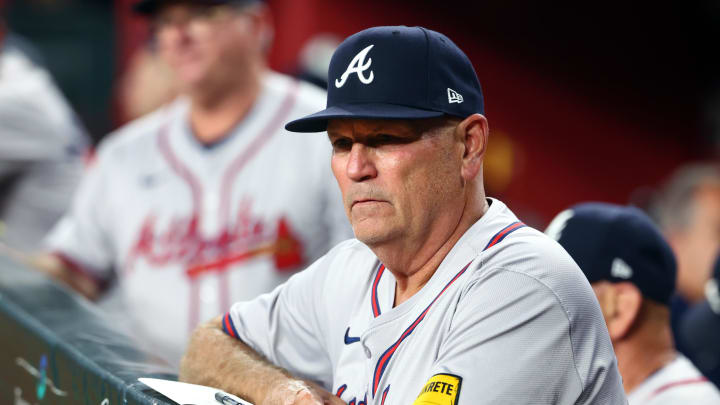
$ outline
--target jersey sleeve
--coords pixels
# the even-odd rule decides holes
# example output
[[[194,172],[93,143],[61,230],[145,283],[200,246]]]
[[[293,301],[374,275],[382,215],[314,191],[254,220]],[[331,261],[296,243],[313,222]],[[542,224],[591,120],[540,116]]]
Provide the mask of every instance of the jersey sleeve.
[[[27,69],[17,81],[11,83],[9,78],[0,84],[0,155],[0,178],[4,172],[14,171],[26,164],[42,161],[62,159],[83,152],[87,145],[88,138],[77,117],[54,85],[46,72],[32,65],[28,65]]]
[[[239,339],[274,364],[287,370],[296,376],[317,382],[328,389],[332,384],[332,366],[322,338],[322,323],[319,318],[317,310],[323,283],[326,257],[322,257],[307,269],[294,275],[286,282],[270,293],[262,295],[252,301],[236,303],[223,318],[223,330],[229,335]]]
[[[614,354],[598,350],[598,328],[590,322],[573,323],[557,295],[540,281],[526,274],[498,268],[470,286],[459,302],[431,373],[427,377],[424,387],[418,387],[419,396],[414,404],[529,404],[625,404],[622,388],[614,366]],[[591,361],[608,363],[603,367],[610,373],[588,374],[579,363],[577,350],[598,351]],[[573,333],[583,334],[581,345],[574,341]],[[584,392],[586,386],[595,386],[596,392]],[[590,328],[576,332],[575,328]]]
[[[108,175],[109,166],[111,162],[106,161],[108,157],[101,152],[86,171],[75,194],[70,208],[45,238],[44,244],[48,251],[54,253],[71,268],[91,277],[102,287],[111,275],[114,256],[110,239],[110,226],[109,222],[112,216],[105,212],[108,206],[107,200],[111,180]]]

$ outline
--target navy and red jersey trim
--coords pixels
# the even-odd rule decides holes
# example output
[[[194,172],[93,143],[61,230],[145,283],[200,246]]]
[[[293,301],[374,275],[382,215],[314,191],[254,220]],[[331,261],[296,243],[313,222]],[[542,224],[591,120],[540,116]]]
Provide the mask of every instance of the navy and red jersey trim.
[[[51,254],[63,263],[64,266],[73,272],[90,281],[97,287],[100,292],[105,291],[109,286],[108,280],[97,276],[95,272],[80,264],[80,262],[63,252],[59,251],[55,251]]]
[[[379,304],[378,294],[377,291],[380,280],[385,270],[384,264],[380,264],[373,282],[371,296],[371,303],[373,316],[376,318],[381,314],[381,310]]]
[[[484,251],[494,246],[500,242],[511,233],[521,228],[526,227],[524,223],[518,221],[512,223],[501,230],[494,235],[490,240],[483,250]]]
[[[471,260],[467,265],[460,270],[446,285],[420,315],[416,319],[403,333],[398,340],[381,355],[375,368],[373,380],[373,385],[372,389],[374,398],[382,376],[394,353],[400,345],[416,328],[422,321],[432,306],[447,289],[465,272],[472,262]]]
[[[229,312],[224,315],[222,319],[222,323],[223,331],[230,336],[234,338],[239,339],[239,335],[232,319]]]
[[[708,378],[702,376],[700,377],[692,378],[688,379],[675,381],[667,383],[659,387],[650,394],[647,399],[648,400],[655,397],[663,392],[678,386],[688,385],[708,382]]]
[[[390,385],[388,385],[384,390],[382,394],[381,405],[384,405],[385,403],[386,398],[388,394],[389,388],[390,390]]]
[[[340,398],[343,393],[344,393],[347,388],[347,386],[348,385],[344,384],[343,385],[339,387],[335,395],[339,398]]]

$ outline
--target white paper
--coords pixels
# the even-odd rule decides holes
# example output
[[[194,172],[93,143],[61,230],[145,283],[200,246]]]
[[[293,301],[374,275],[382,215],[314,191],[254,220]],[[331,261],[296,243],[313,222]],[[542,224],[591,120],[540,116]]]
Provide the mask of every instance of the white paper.
[[[215,394],[221,390],[210,387],[168,380],[151,378],[139,378],[138,380],[164,395],[180,405],[221,405],[215,398]],[[244,405],[254,405],[250,403],[230,394],[225,394]]]

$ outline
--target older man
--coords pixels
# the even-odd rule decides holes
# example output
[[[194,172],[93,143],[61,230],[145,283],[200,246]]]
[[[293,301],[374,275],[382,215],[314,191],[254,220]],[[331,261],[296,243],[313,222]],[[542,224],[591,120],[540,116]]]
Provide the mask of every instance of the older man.
[[[671,248],[648,217],[636,208],[599,203],[578,204],[559,215],[548,230],[570,254],[581,268],[591,283],[600,303],[617,356],[624,386],[631,405],[652,405],[687,403],[698,404],[720,404],[720,393],[692,364],[689,360],[675,350],[671,333],[669,303],[675,287],[676,264]]]
[[[235,304],[226,315],[198,329],[181,366],[181,379],[220,387],[260,404],[486,404],[509,403],[560,404],[625,404],[625,399],[611,344],[591,288],[569,256],[555,242],[520,222],[502,202],[485,197],[481,165],[489,138],[479,81],[468,58],[444,35],[419,27],[376,27],[348,37],[335,52],[329,70],[330,83],[326,110],[287,124],[289,130],[307,132],[327,130],[333,148],[332,167],[344,198],[345,208],[357,238],[341,244],[272,293],[249,302]]]
[[[676,171],[663,188],[651,209],[653,215],[665,237],[673,250],[678,262],[677,293],[687,304],[694,304],[704,299],[704,285],[712,276],[713,262],[720,251],[720,177],[720,163],[696,163],[682,167]]]
[[[178,365],[191,331],[238,300],[250,299],[269,291],[351,234],[327,161],[331,152],[325,141],[314,136],[290,136],[282,125],[289,119],[305,115],[324,106],[324,93],[315,87],[268,70],[265,57],[272,35],[269,11],[261,0],[140,0],[135,9],[152,19],[158,51],[177,77],[185,95],[158,110],[123,127],[104,141],[76,196],[74,204],[49,237],[49,249],[56,254],[38,261],[46,270],[94,299],[110,279],[117,278],[121,301],[128,309],[118,321],[127,325],[151,351]]]

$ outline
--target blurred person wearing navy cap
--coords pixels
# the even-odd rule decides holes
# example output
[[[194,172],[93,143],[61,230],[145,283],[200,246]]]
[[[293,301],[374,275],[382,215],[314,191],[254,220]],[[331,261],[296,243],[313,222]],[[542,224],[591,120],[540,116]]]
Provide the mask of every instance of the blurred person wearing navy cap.
[[[284,122],[307,114],[324,106],[325,93],[316,87],[270,70],[266,60],[273,33],[269,8],[259,0],[144,0],[135,4],[136,11],[150,18],[156,51],[170,69],[181,95],[152,113],[129,123],[104,139],[71,207],[46,240],[48,255],[36,258],[35,264],[94,300],[105,293],[110,281],[116,280],[121,312],[110,321],[130,329],[139,346],[177,367],[192,330],[238,300],[249,299],[269,291],[338,242],[352,236],[326,160],[332,149],[317,136],[291,137],[283,127]]]
[[[522,223],[502,201],[485,196],[482,167],[489,134],[480,82],[468,57],[445,35],[420,27],[373,27],[346,38],[330,58],[327,108],[285,124],[293,132],[329,132],[325,141],[332,145],[331,165],[356,238],[342,243],[273,292],[251,301],[234,303],[225,314],[196,329],[181,367],[180,380],[215,386],[259,404],[415,404],[419,405],[536,404],[626,404],[612,345],[592,289],[568,254],[549,238]]]
[[[720,255],[715,261],[713,277],[707,281],[705,289],[705,299],[688,310],[681,322],[679,333],[685,343],[688,355],[698,367],[715,385],[720,387]]]
[[[630,405],[651,404],[676,404],[684,401],[695,404],[720,404],[720,392],[694,367],[692,363],[675,349],[670,327],[669,303],[675,287],[676,263],[671,249],[649,217],[637,208],[600,203],[583,203],[561,212],[551,223],[545,232],[556,239],[578,264],[591,284],[600,304],[618,360],[618,364]]]

